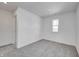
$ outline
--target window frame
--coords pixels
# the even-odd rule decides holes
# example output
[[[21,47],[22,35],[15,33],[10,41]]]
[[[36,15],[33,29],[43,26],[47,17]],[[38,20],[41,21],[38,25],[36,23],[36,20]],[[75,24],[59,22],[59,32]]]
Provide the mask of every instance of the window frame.
[[[59,30],[58,31],[59,23],[59,19],[55,19],[53,20],[52,21],[52,31],[54,32],[58,32]]]

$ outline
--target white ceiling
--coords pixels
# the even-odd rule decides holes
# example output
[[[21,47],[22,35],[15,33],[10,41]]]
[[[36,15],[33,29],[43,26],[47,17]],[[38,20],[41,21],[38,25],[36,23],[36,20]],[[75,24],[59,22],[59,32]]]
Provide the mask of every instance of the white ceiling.
[[[76,10],[78,3],[79,2],[9,2],[8,4],[0,3],[0,8],[5,9],[5,10],[13,12],[15,10],[16,10],[17,7],[21,7],[27,10],[40,16],[48,16],[54,14],[65,12],[72,11]]]

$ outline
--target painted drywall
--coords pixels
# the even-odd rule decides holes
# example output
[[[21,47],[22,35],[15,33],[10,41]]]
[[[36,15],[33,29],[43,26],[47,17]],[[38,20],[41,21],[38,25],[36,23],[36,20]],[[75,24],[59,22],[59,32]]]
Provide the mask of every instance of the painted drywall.
[[[78,52],[79,55],[79,4],[76,12],[77,21],[76,19],[76,27],[75,25],[76,29],[76,38],[77,36],[76,41],[76,48]]]
[[[16,20],[17,24],[17,30],[16,28],[17,32],[17,48],[20,48],[25,46],[33,42],[40,40],[39,38],[40,32],[40,22],[41,18],[38,16],[32,13],[27,11],[27,10],[20,8],[19,7],[16,11],[16,15],[17,21]]]
[[[7,11],[0,9],[0,46],[7,45],[7,44],[11,44],[15,43],[15,18],[13,14]]]
[[[76,16],[75,12],[68,12],[66,13],[58,14],[47,17],[43,18],[42,23],[41,37],[41,39],[45,39],[53,41],[62,43],[71,45],[75,45],[75,28],[74,24],[75,26],[75,21],[76,17],[75,14]],[[52,32],[52,20],[54,20],[55,19],[59,19],[59,32],[56,33]]]

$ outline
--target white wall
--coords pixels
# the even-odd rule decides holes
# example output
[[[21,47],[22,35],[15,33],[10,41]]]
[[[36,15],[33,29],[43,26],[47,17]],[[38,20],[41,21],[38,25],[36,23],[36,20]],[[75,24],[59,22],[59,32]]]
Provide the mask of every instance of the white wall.
[[[76,14],[77,18],[76,25],[76,36],[77,38],[76,43],[76,47],[79,54],[79,4],[77,10]]]
[[[14,43],[15,41],[15,19],[13,15],[11,15],[13,14],[7,11],[3,10],[0,9],[0,46],[1,46]]]
[[[33,42],[40,40],[39,38],[40,32],[40,19],[41,21],[40,17],[32,13],[31,13],[24,9],[20,8],[18,8],[16,12],[17,22],[17,48],[19,48],[27,45]]]
[[[75,32],[75,22],[76,16],[75,12],[70,12],[61,14],[55,15],[53,15],[49,17],[45,17],[42,21],[42,26],[43,24],[42,28],[41,33],[41,39],[45,39],[58,42],[71,45],[75,45],[75,39],[76,41]],[[52,30],[52,20],[55,19],[59,19],[59,32],[57,33],[53,33]]]

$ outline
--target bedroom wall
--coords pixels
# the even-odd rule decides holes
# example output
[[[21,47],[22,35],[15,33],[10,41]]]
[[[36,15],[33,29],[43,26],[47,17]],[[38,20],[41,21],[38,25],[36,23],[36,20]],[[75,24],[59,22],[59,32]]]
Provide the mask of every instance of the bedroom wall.
[[[25,46],[33,42],[40,40],[39,38],[40,34],[40,22],[41,18],[38,16],[24,9],[20,8],[19,7],[16,11],[16,15],[17,21],[16,20],[17,26],[17,30],[16,28],[17,32],[16,34],[17,34],[16,42],[17,40],[17,48],[20,48]]]
[[[76,12],[76,19],[77,17],[76,24],[76,38],[77,36],[76,41],[76,48],[78,52],[79,55],[79,4]]]
[[[0,9],[0,46],[2,46],[10,44],[14,44],[15,42],[15,18],[13,14],[12,13],[2,9]]]
[[[62,43],[71,45],[75,45],[76,40],[75,29],[75,25],[76,13],[74,12],[68,12],[66,13],[59,14],[53,15],[52,15],[48,17],[43,18],[42,23],[41,37],[41,39],[45,39],[53,41]],[[56,33],[52,32],[52,20],[54,20],[55,19],[59,19],[59,32]]]

